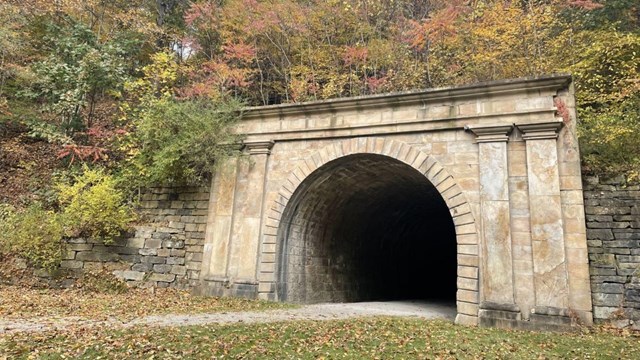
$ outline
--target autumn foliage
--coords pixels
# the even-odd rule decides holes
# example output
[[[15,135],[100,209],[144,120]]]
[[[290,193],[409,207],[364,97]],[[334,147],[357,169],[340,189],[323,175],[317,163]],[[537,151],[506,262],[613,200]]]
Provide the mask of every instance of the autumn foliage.
[[[640,8],[635,1],[623,0],[203,0],[62,0],[7,0],[0,3],[0,200],[21,208],[37,201],[52,209],[59,206],[51,179],[71,179],[83,164],[102,169],[130,194],[133,187],[151,183],[203,181],[214,168],[217,157],[230,155],[222,145],[235,139],[227,129],[240,115],[239,104],[260,105],[328,99],[565,72],[573,73],[578,104],[578,121],[585,172],[620,173],[638,179],[640,169]],[[557,104],[559,116],[570,116],[561,104]]]

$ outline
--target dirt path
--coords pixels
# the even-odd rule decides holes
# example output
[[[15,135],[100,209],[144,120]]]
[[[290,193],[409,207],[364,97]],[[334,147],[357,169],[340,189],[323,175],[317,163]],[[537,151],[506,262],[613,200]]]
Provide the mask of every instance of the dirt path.
[[[0,319],[0,334],[19,332],[38,332],[52,330],[62,330],[71,326],[77,327],[82,326],[104,326],[124,328],[142,325],[149,326],[179,326],[212,324],[253,323],[305,320],[331,320],[371,316],[387,316],[418,317],[428,319],[446,319],[453,320],[455,313],[455,307],[449,304],[426,303],[418,302],[368,302],[364,303],[343,303],[308,305],[295,309],[258,311],[254,312],[229,312],[177,315],[173,314],[165,315],[147,316],[124,322],[116,319],[98,320],[89,320],[77,317],[70,317],[50,319],[42,318],[19,320],[6,320]]]

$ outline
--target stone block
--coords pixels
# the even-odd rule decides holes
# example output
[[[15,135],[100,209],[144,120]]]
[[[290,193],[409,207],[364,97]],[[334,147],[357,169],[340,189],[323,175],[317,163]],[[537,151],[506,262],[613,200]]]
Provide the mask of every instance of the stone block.
[[[201,262],[190,262],[186,263],[187,270],[200,270],[201,266]]]
[[[127,247],[134,248],[143,248],[145,243],[145,239],[143,238],[129,238],[131,239],[127,239],[126,244]]]
[[[148,272],[152,270],[152,264],[146,264],[140,263],[138,264],[134,264],[131,268],[131,270],[139,272]]]
[[[200,244],[200,240],[199,239],[191,238],[191,235],[195,233],[189,233],[188,232],[187,237],[185,240],[185,245],[196,245]]]
[[[610,266],[612,267],[590,267],[589,271],[591,275],[616,275],[616,270],[614,266]]]
[[[457,295],[456,297],[458,301],[468,302],[473,303],[478,303],[478,292],[476,291],[464,290],[459,290],[457,291]]]
[[[458,254],[473,255],[478,255],[478,245],[459,245],[458,244],[457,249]]]
[[[171,249],[170,252],[170,256],[175,257],[184,257],[186,253],[186,250],[178,249]]]
[[[468,326],[477,326],[478,324],[478,318],[477,316],[473,316],[462,314],[458,313],[460,314],[457,314],[455,320],[455,324],[459,325]]]
[[[635,302],[640,303],[640,289],[626,289],[624,293],[624,297],[626,302]]]
[[[170,271],[171,274],[182,275],[186,275],[187,268],[185,267],[187,266],[177,265],[173,265]]]
[[[124,279],[124,280],[141,281],[144,279],[145,274],[144,272],[127,270],[123,270],[121,271],[114,271],[113,273],[116,277]]]
[[[459,266],[470,266],[475,267],[479,266],[479,258],[478,256],[470,255],[465,255],[459,254],[461,255],[457,255],[457,261]]]
[[[199,279],[200,271],[196,270],[188,270],[187,273],[188,278],[190,279],[197,280]]]
[[[614,230],[613,233],[616,240],[640,240],[640,231],[631,230],[625,229],[622,229],[618,230]],[[636,244],[640,244],[640,241],[636,243]]]
[[[628,308],[624,309],[624,316],[634,321],[634,327],[639,330],[640,330],[640,326],[638,326],[638,323],[640,323],[640,303],[636,303],[634,307],[632,308]]]
[[[157,231],[158,232],[154,232],[152,236],[153,239],[166,240],[171,238],[171,233],[167,232]]]
[[[590,247],[602,247],[603,245],[603,241],[601,240],[587,240],[587,246]]]
[[[146,264],[161,264],[166,263],[166,258],[155,256],[145,256],[141,258],[141,263]]]
[[[478,289],[478,280],[476,279],[472,279],[468,278],[458,277],[457,280],[457,288],[460,289],[477,291]]]
[[[459,301],[456,304],[457,313],[473,316],[477,316],[478,314],[478,304]]]
[[[181,216],[180,221],[182,221],[184,223],[191,224],[195,224],[198,217],[194,216]]]
[[[631,213],[631,207],[618,207],[596,206],[598,207],[592,206],[585,206],[585,213],[595,215],[623,215]]]
[[[181,230],[185,228],[185,224],[182,222],[180,222],[170,221],[168,225],[170,228],[177,229]]]
[[[60,267],[64,269],[79,269],[83,268],[83,261],[73,260],[62,260],[60,263]]]
[[[613,221],[613,216],[609,215],[586,215],[586,221],[589,222],[609,222]]]
[[[185,244],[185,241],[183,240],[166,240],[162,242],[162,246],[163,248],[174,249],[180,249],[184,248]]]
[[[174,281],[176,276],[175,274],[164,274],[155,273],[151,274],[148,280],[151,281],[165,282],[170,283]]]
[[[171,201],[170,207],[173,209],[182,209],[184,206],[184,201]]]
[[[182,230],[172,228],[168,227],[159,227],[156,229],[156,233],[152,236],[153,238],[166,239],[173,234],[177,234],[182,232]],[[170,234],[168,235],[160,235],[162,234]]]
[[[460,244],[467,244],[471,245],[478,244],[478,238],[477,234],[473,233],[475,234],[466,234],[457,236],[457,243]]]
[[[620,255],[616,257],[619,262],[630,263],[637,263],[640,268],[640,256],[630,255]]]
[[[141,255],[120,255],[120,259],[123,263],[124,262],[132,264],[135,263],[139,263],[141,259]]]
[[[600,283],[598,284],[592,284],[592,292],[595,293],[620,294],[623,294],[624,288],[623,284],[615,283]]]
[[[155,264],[157,265],[153,265],[153,271],[156,273],[167,273],[171,271],[172,265],[164,264]]]
[[[76,259],[82,261],[93,261],[104,262],[117,261],[121,258],[118,254],[112,253],[87,252],[86,252],[80,252],[76,255]]]
[[[189,235],[191,239],[200,239],[198,240],[204,239],[205,235],[204,232],[190,232]]]
[[[90,251],[92,248],[93,250],[93,244],[68,244],[67,247],[67,249],[75,251]]]
[[[618,307],[596,306],[594,306],[594,315],[593,313],[594,318],[599,319],[609,319],[614,317],[618,315],[620,311],[620,307]]]
[[[623,295],[621,294],[597,293],[593,293],[592,296],[594,306],[598,306],[617,307],[621,305],[623,301]]]
[[[184,265],[185,261],[185,258],[181,257],[168,257],[167,260],[167,264],[176,265]]]
[[[148,249],[158,249],[162,247],[162,241],[158,239],[147,239],[145,242],[145,248]]]
[[[139,254],[139,252],[140,248],[124,247],[113,247],[111,251],[122,255],[134,255]]]
[[[166,257],[170,256],[170,249],[167,249],[163,248],[161,249],[157,249],[157,254],[155,255],[162,257]]]
[[[616,264],[615,255],[613,254],[590,254],[589,257],[591,264],[596,265],[614,265]]]
[[[208,201],[198,201],[196,204],[196,208],[199,209],[204,209],[204,210],[208,209],[209,204]]]
[[[191,246],[186,246],[185,249],[188,252],[193,252],[202,253],[203,251],[203,245],[189,245]]]
[[[188,252],[185,257],[185,260],[188,261],[202,261],[203,255],[202,253],[194,253]]]
[[[143,249],[139,249],[138,253],[143,256],[153,256],[157,255],[157,249],[153,249],[141,248]]]
[[[276,254],[274,253],[264,253],[264,251],[261,258],[261,262],[268,263],[274,263],[276,260]]]

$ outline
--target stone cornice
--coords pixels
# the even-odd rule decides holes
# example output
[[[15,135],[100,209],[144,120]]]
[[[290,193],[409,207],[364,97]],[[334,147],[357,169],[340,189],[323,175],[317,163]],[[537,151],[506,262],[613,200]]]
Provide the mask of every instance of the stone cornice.
[[[251,155],[263,154],[270,155],[271,149],[275,143],[273,140],[268,140],[264,141],[260,140],[258,141],[246,141],[243,143],[244,147],[248,152]]]
[[[486,96],[490,97],[499,94],[546,90],[557,90],[567,87],[571,80],[571,75],[561,74],[541,77],[494,81],[454,87],[447,87],[422,90],[384,94],[334,99],[300,103],[250,107],[244,108],[243,119],[261,118],[279,116],[342,111],[356,109],[382,107],[380,106],[392,107],[437,101]]]
[[[510,134],[513,129],[513,125],[493,125],[489,126],[465,126],[465,130],[470,131],[476,135],[476,143],[497,142],[507,142]]]
[[[552,121],[550,122],[539,123],[525,124],[516,124],[516,126],[523,134],[522,136],[523,140],[552,139],[556,139],[558,136],[558,132],[563,125],[563,122],[559,121]]]

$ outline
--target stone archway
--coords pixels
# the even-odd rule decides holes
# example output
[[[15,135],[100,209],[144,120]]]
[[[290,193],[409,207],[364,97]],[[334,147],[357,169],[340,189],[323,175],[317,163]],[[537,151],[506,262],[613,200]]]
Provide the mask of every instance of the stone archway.
[[[405,143],[384,138],[360,138],[333,143],[301,162],[281,189],[279,198],[269,214],[272,226],[278,227],[277,283],[274,289],[277,299],[298,302],[353,301],[413,298],[432,298],[456,299],[460,316],[477,316],[478,290],[478,260],[477,227],[469,205],[453,178],[435,159]]]
[[[575,117],[559,116],[557,104],[564,104],[571,116],[574,102],[569,76],[553,76],[429,90],[253,108],[249,108],[235,130],[245,136],[241,150],[248,156],[221,161],[212,182],[208,211],[198,210],[198,216],[207,218],[203,244],[186,244],[192,252],[202,250],[201,266],[186,268],[200,293],[277,300],[288,297],[281,284],[295,281],[282,278],[282,254],[282,223],[308,220],[325,197],[296,200],[306,187],[324,189],[315,177],[338,163],[337,168],[358,164],[347,177],[357,176],[357,192],[393,192],[405,202],[426,203],[439,194],[455,230],[457,323],[526,328],[539,325],[572,324],[574,314],[587,324],[592,322],[591,295],[578,150],[575,136]],[[355,216],[346,221],[334,214],[318,222],[335,226],[326,228],[330,235],[346,233],[352,238],[373,238],[381,229],[349,233],[348,229],[362,229]],[[426,233],[390,225],[392,232],[409,234],[413,238],[427,237]],[[366,210],[359,218],[392,219],[391,214]],[[378,194],[372,208],[400,207]],[[333,193],[350,184],[330,181],[324,190]],[[362,207],[338,204],[343,213],[362,211]],[[385,167],[397,167],[397,173],[376,177]],[[405,195],[394,187],[397,180],[410,189]],[[425,209],[404,217],[425,217]],[[299,218],[284,213],[299,207]],[[298,238],[323,239],[307,232]],[[410,198],[409,193],[418,194],[418,200]],[[308,222],[300,228],[313,229]],[[377,294],[364,292],[354,297]],[[297,230],[287,223],[288,231]]]

